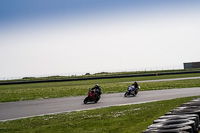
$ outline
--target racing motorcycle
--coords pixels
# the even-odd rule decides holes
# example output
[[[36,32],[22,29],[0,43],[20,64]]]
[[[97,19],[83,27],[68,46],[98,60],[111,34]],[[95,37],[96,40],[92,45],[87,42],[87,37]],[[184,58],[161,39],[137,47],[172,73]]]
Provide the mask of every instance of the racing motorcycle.
[[[124,95],[124,97],[131,96],[136,96],[138,93],[138,89],[139,91],[140,87],[139,85],[138,88],[134,88],[133,86],[129,86],[127,89],[127,90]]]
[[[100,99],[100,95],[99,95],[95,93],[98,93],[89,88],[88,95],[84,100],[84,102],[83,100],[84,104],[87,104],[87,102],[92,102],[97,103]],[[97,95],[97,97],[95,96]]]

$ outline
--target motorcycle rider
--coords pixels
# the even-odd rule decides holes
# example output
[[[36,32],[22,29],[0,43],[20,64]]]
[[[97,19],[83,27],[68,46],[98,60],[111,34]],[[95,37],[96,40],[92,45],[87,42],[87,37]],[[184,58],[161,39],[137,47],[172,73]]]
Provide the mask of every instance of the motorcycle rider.
[[[131,93],[131,91],[133,91],[140,88],[139,87],[139,86],[137,82],[135,81],[132,85],[128,86],[129,93]]]
[[[136,81],[131,85],[133,85],[135,89],[139,89],[139,86],[137,82]]]
[[[92,88],[93,91],[94,89],[96,93],[95,96],[96,98],[100,96],[102,94],[101,87],[97,84]]]

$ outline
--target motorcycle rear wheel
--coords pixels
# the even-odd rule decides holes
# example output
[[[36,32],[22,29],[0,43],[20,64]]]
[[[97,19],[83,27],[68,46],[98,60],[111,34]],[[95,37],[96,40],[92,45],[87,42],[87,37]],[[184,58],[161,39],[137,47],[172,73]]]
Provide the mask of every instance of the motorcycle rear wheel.
[[[124,95],[124,97],[127,97],[128,93],[127,91]]]
[[[100,99],[100,94],[94,102],[97,103]]]

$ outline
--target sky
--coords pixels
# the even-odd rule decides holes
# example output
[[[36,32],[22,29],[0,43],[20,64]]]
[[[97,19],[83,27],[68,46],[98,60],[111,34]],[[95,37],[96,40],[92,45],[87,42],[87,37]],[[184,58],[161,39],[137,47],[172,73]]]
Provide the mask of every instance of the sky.
[[[152,70],[175,69],[183,69],[183,63],[188,62],[195,62],[200,61],[199,55],[200,43],[200,0],[27,0],[0,0],[0,79],[28,77],[38,77],[58,75],[75,75],[88,73],[107,72],[136,71]]]

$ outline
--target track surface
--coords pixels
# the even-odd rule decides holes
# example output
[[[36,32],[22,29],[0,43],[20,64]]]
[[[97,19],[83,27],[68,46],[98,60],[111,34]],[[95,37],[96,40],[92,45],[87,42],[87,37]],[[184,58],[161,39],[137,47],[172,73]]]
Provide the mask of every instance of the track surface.
[[[147,82],[155,82],[168,81],[172,81],[183,80],[196,79],[200,79],[200,77],[189,77],[185,78],[179,78],[165,79],[152,80],[138,81],[138,83]],[[135,81],[130,81],[132,82],[122,82],[125,83],[132,83]]]
[[[165,90],[147,91],[140,91],[136,97],[129,97],[127,98],[123,97],[124,93],[104,94],[98,103],[94,104],[93,103],[87,104],[83,104],[83,99],[84,101],[85,96],[73,97],[62,98],[46,99],[39,100],[23,101],[18,102],[0,103],[0,121],[12,120],[17,119],[48,114],[53,114],[65,112],[69,112],[77,110],[83,110],[95,108],[99,108],[112,106],[121,105],[131,104],[135,104],[154,101],[167,99],[171,99],[181,97],[196,96],[200,94],[200,87],[196,88],[192,88],[176,89]]]
[[[163,90],[145,91],[140,91],[136,97],[124,97],[124,93],[104,94],[102,96],[99,102],[95,104],[94,103],[84,104],[83,105],[83,101],[86,96],[70,97],[64,98],[44,99],[36,100],[24,101],[14,102],[0,103],[0,121],[4,121],[18,119],[35,116],[39,116],[47,114],[55,114],[65,112],[69,112],[79,110],[84,110],[98,108],[113,106],[120,105],[135,104],[149,102],[168,99],[179,98],[179,97],[198,96],[200,93],[200,87],[196,88],[191,88],[177,89]],[[159,81],[161,80],[156,80]],[[145,82],[147,81],[142,81]]]

